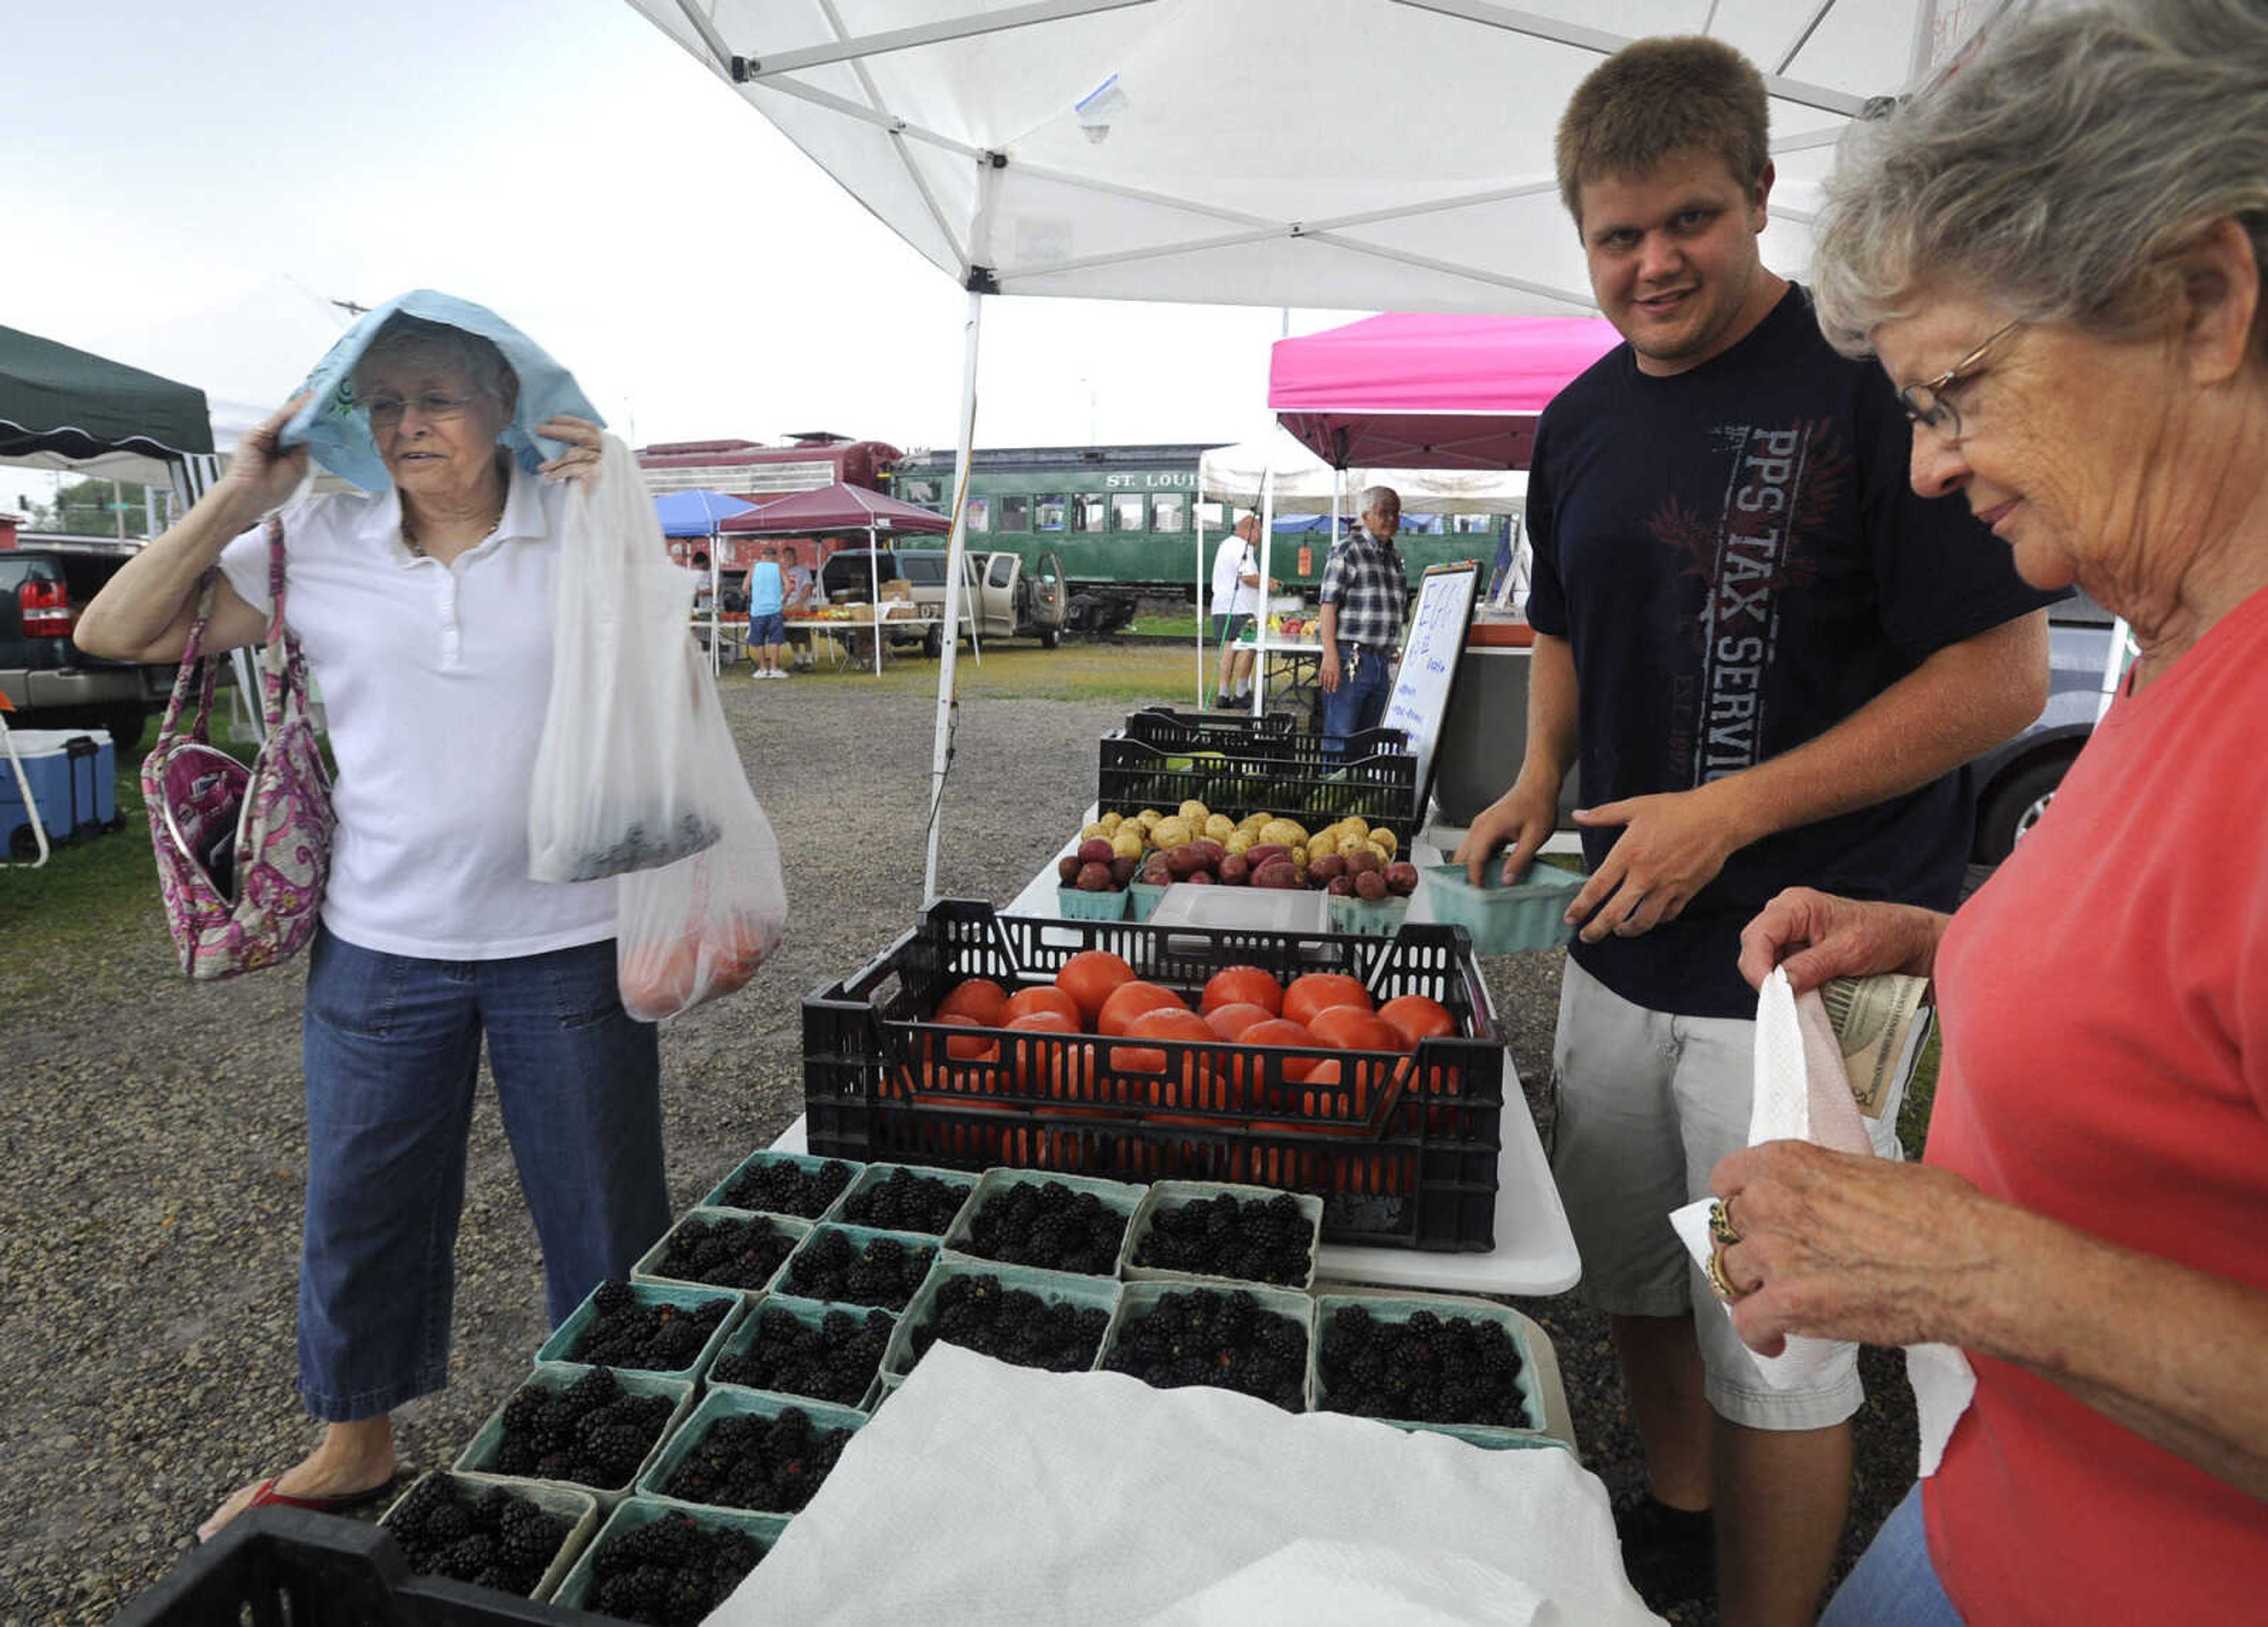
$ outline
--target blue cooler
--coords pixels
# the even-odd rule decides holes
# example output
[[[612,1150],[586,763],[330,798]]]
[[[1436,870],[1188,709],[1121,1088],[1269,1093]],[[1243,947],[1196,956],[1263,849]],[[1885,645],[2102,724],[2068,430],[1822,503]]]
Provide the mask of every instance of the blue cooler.
[[[64,730],[11,730],[7,740],[23,769],[51,845],[120,828],[115,799],[115,745],[107,734]],[[11,858],[32,858],[37,857],[37,846],[17,777],[0,748],[0,835]]]

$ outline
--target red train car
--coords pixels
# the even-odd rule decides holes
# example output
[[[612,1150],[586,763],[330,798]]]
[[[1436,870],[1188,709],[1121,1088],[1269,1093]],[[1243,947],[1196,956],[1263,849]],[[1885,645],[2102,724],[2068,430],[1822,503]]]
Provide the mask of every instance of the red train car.
[[[745,440],[720,440],[659,444],[638,449],[637,455],[651,494],[705,489],[757,503],[841,483],[886,491],[886,473],[902,455],[896,447],[873,440],[856,440],[830,431],[792,434],[785,445],[768,445]],[[817,564],[827,553],[850,539],[783,538],[783,561]],[[718,568],[740,572],[755,560],[758,538],[719,538]],[[688,565],[708,548],[705,539],[673,539],[672,556]]]

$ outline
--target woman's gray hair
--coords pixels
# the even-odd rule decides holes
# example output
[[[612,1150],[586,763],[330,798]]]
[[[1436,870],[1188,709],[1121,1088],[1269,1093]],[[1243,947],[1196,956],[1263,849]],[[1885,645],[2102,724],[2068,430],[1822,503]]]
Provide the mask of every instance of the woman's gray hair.
[[[2250,236],[2257,261],[2268,272],[2268,8],[2258,0],[2102,0],[2042,12],[1993,37],[1937,89],[1846,136],[1822,217],[1812,276],[1819,319],[1829,341],[1848,355],[1866,354],[1875,326],[1906,313],[1922,288],[1959,289],[2033,322],[2066,320],[2110,336],[2146,329],[2168,311],[2176,288],[2173,259],[2220,218],[2235,217]]]
[[[464,373],[475,390],[497,404],[503,416],[509,421],[516,406],[519,386],[518,375],[493,342],[467,330],[398,313],[388,318],[356,364],[356,394],[364,394],[363,380],[367,372],[379,363],[406,355],[438,359]]]

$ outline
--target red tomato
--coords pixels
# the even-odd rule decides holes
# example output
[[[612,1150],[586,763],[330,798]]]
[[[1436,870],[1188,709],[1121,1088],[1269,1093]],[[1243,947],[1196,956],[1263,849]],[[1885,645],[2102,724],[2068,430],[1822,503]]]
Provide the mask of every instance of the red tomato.
[[[1283,1019],[1271,1019],[1252,1024],[1238,1037],[1240,1046],[1319,1048],[1320,1042],[1305,1026]],[[1265,1059],[1256,1056],[1238,1056],[1231,1069],[1232,1086],[1248,1092],[1248,1100],[1257,1101],[1266,1079]],[[1282,1059],[1281,1079],[1289,1084],[1305,1080],[1317,1064],[1314,1058],[1288,1056]],[[1285,1105],[1291,1098],[1285,1096],[1269,1102],[1274,1106]]]
[[[1365,1012],[1372,1011],[1373,1002],[1361,981],[1344,974],[1312,973],[1296,979],[1285,990],[1281,1013],[1286,1020],[1310,1026],[1318,1013],[1335,1005],[1356,1005]]]
[[[1250,1027],[1271,1020],[1272,1015],[1265,1007],[1248,1003],[1219,1005],[1207,1010],[1203,1017],[1220,1038],[1233,1041],[1240,1039]]]
[[[619,991],[625,1009],[634,1017],[654,1021],[674,1014],[692,998],[698,975],[700,944],[697,939],[689,936],[662,944],[648,946],[630,955],[618,973]]]
[[[1079,1047],[1075,1056],[1070,1047],[1056,1042],[1035,1040],[1012,1048],[1020,1086],[1029,1087],[1038,1080],[1038,1093],[1061,1098],[1066,1086],[1091,1069],[1091,1047]],[[1035,1011],[1013,1019],[1005,1026],[1012,1031],[1049,1034],[1071,1034],[1079,1032],[1076,1022],[1058,1011]]]
[[[1399,1052],[1405,1049],[1398,1030],[1371,1012],[1349,1005],[1329,1007],[1316,1015],[1310,1027],[1318,1041],[1333,1048],[1351,1050]]]
[[[939,1004],[936,1009],[939,1017],[954,1013],[966,1013],[980,1027],[993,1027],[1004,1025],[1008,996],[998,983],[982,977],[967,979],[956,985]]]
[[[1056,975],[1055,983],[1079,1005],[1082,1026],[1093,1027],[1108,995],[1121,984],[1134,980],[1133,970],[1123,958],[1108,951],[1089,950],[1071,955]]]
[[[1100,1011],[1095,1027],[1097,1032],[1108,1037],[1124,1035],[1134,1019],[1149,1011],[1167,1008],[1187,1011],[1182,1000],[1171,990],[1157,984],[1137,980],[1123,983],[1110,993]]]
[[[1208,1017],[1219,1007],[1246,1003],[1262,1007],[1268,1016],[1277,1016],[1282,1010],[1284,990],[1275,976],[1263,968],[1247,965],[1227,967],[1213,975],[1204,987],[1199,1009]]]
[[[1439,1037],[1453,1037],[1458,1034],[1454,1016],[1440,1002],[1425,996],[1411,994],[1393,998],[1379,1008],[1377,1015],[1401,1034],[1404,1049],[1414,1050],[1422,1039]]]
[[[999,1053],[998,1042],[976,1036],[967,1037],[951,1036],[946,1042],[946,1056],[954,1061],[997,1061]],[[968,1027],[986,1027],[974,1017],[961,1012],[939,1013],[932,1020],[939,1024]]]
[[[1203,1053],[1194,1050],[1182,1052],[1178,1066],[1170,1066],[1165,1050],[1121,1046],[1114,1050],[1108,1064],[1115,1072],[1159,1075],[1161,1081],[1148,1086],[1148,1105],[1167,1107],[1197,1104],[1209,1078]],[[1177,1005],[1152,1008],[1133,1018],[1126,1031],[1128,1037],[1182,1042],[1195,1045],[1216,1044],[1219,1037],[1203,1018]]]
[[[1017,1019],[1038,1012],[1052,1012],[1063,1015],[1075,1030],[1084,1020],[1078,1002],[1061,988],[1052,984],[1038,984],[1020,990],[1007,998],[1003,1026],[1013,1026]]]

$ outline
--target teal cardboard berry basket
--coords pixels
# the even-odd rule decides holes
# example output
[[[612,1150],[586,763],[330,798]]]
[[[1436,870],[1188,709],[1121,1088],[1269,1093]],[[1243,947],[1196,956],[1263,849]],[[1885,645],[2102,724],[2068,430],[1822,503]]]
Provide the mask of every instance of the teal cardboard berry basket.
[[[1484,869],[1484,885],[1476,887],[1469,881],[1465,865],[1452,864],[1423,866],[1420,877],[1437,922],[1465,927],[1477,953],[1498,954],[1530,952],[1557,947],[1572,939],[1574,929],[1565,923],[1564,913],[1587,877],[1543,863],[1532,864],[1513,885],[1501,884],[1492,860]]]
[[[691,1408],[696,1386],[691,1380],[615,1368],[615,1377],[627,1395],[664,1396],[674,1407],[645,1456],[619,1485],[604,1487],[528,1476],[504,1476],[494,1467],[503,1436],[503,1419],[510,1398],[491,1414],[451,1468],[459,1474],[502,1478],[515,1485],[560,1485],[591,1495],[604,1513],[629,1496],[637,1478],[650,1466]],[[519,1388],[537,1388],[556,1394],[593,1369],[578,1363],[541,1363]]]
[[[1380,1323],[1404,1323],[1419,1312],[1430,1312],[1446,1322],[1457,1318],[1501,1328],[1511,1340],[1521,1361],[1518,1387],[1522,1423],[1513,1426],[1478,1422],[1438,1422],[1384,1417],[1377,1420],[1406,1431],[1444,1433],[1490,1450],[1564,1445],[1545,1432],[1543,1404],[1535,1363],[1520,1317],[1507,1308],[1483,1300],[1447,1296],[1394,1295],[1318,1295],[1310,1353],[1311,1403],[1317,1411],[1331,1411],[1329,1386],[1323,1373],[1323,1347],[1334,1317],[1343,1307],[1360,1307]]]
[[[451,1483],[460,1493],[469,1498],[483,1497],[493,1488],[533,1503],[548,1514],[566,1520],[570,1526],[556,1554],[527,1596],[536,1601],[549,1601],[595,1531],[601,1515],[598,1499],[584,1489],[564,1483],[512,1479],[498,1476],[436,1469],[418,1476],[406,1492],[391,1505],[379,1520],[381,1528],[389,1528],[406,1501],[426,1482],[438,1476]]]
[[[1105,1209],[1126,1217],[1130,1224],[1147,1189],[1145,1186],[1047,1171],[996,1167],[986,1171],[943,1242],[947,1256],[992,1264],[1004,1264],[971,1252],[975,1219],[995,1196],[1016,1187],[1057,1183],[1074,1192],[1095,1195]],[[1109,1271],[1076,1274],[1116,1277],[1123,1257],[1123,1236],[1119,1253]]]
[[[1121,1277],[1127,1282],[1174,1282],[1215,1287],[1267,1286],[1287,1288],[1304,1292],[1312,1290],[1320,1251],[1323,1204],[1322,1198],[1307,1194],[1292,1194],[1308,1227],[1306,1270],[1299,1280],[1289,1284],[1263,1284],[1248,1279],[1182,1271],[1138,1263],[1143,1247],[1160,1211],[1179,1209],[1226,1194],[1246,1203],[1266,1204],[1285,1194],[1279,1189],[1228,1183],[1167,1181],[1152,1183],[1130,1226],[1122,1256]]]
[[[597,1579],[595,1564],[611,1542],[666,1517],[682,1516],[704,1528],[740,1530],[755,1540],[762,1556],[770,1552],[788,1522],[782,1517],[631,1498],[615,1507],[584,1553],[560,1584],[552,1602],[579,1610],[593,1609]]]
[[[805,1412],[815,1432],[855,1431],[867,1421],[868,1414],[854,1409],[816,1401],[769,1395],[719,1387],[704,1396],[637,1483],[635,1495],[641,1500],[703,1510],[716,1508],[792,1518],[798,1509],[731,1509],[731,1506],[703,1503],[674,1495],[666,1489],[681,1467],[703,1446],[714,1425],[726,1418],[747,1417],[772,1419],[791,1410]]]
[[[812,1223],[832,1218],[850,1184],[865,1167],[862,1162],[851,1160],[784,1152],[761,1149],[752,1153],[701,1200],[700,1207],[749,1212],[784,1213],[781,1211],[756,1211],[747,1204],[732,1202],[726,1195],[745,1173],[764,1166],[788,1165],[813,1173],[830,1162],[843,1164],[849,1172],[841,1188],[815,1212],[792,1216]]]
[[[711,1392],[725,1390],[777,1398],[792,1403],[811,1402],[844,1407],[861,1411],[871,1411],[875,1384],[874,1375],[867,1375],[852,1398],[847,1401],[835,1396],[806,1395],[785,1390],[741,1383],[715,1377],[717,1365],[728,1357],[749,1354],[762,1342],[766,1313],[782,1313],[807,1328],[819,1328],[829,1313],[843,1313],[863,1325],[868,1314],[880,1314],[895,1332],[897,1314],[879,1308],[823,1303],[774,1292],[760,1302],[719,1350],[707,1381]],[[882,1357],[878,1351],[876,1364],[878,1373]]]
[[[980,1177],[973,1172],[908,1164],[877,1162],[868,1164],[846,1191],[834,1215],[846,1225],[872,1225],[850,1213],[864,1196],[886,1184],[894,1174],[902,1170],[917,1177],[942,1182],[961,1193],[961,1209],[964,1211]],[[950,1220],[935,1233],[902,1226],[886,1228],[912,1235],[941,1237],[952,1228]]]
[[[1146,1281],[1128,1283],[1123,1285],[1118,1308],[1107,1332],[1098,1366],[1106,1368],[1110,1357],[1135,1325],[1152,1313],[1167,1296],[1209,1292],[1222,1294],[1249,1293],[1263,1313],[1289,1317],[1307,1335],[1307,1376],[1302,1384],[1301,1410],[1314,1410],[1313,1386],[1315,1301],[1306,1293],[1249,1283],[1191,1283]]]
[[[1119,1285],[1105,1278],[973,1260],[947,1259],[936,1268],[902,1317],[882,1363],[881,1381],[894,1388],[918,1365],[917,1337],[936,1321],[940,1295],[952,1281],[986,1277],[996,1279],[1002,1292],[1019,1291],[1031,1293],[1048,1305],[1101,1309],[1107,1318],[1116,1311],[1120,1295]],[[1083,1370],[1092,1370],[1101,1358],[1101,1339]]]
[[[629,1277],[632,1283],[710,1292],[739,1293],[745,1305],[751,1305],[773,1285],[788,1256],[810,1232],[812,1224],[790,1217],[696,1206],[688,1211],[660,1240],[634,1264]],[[786,1240],[787,1248],[763,1282],[751,1287],[700,1282],[664,1275],[661,1267],[672,1242],[692,1221],[712,1226],[722,1223],[767,1223]]]
[[[828,1235],[838,1233],[845,1238],[854,1254],[861,1253],[877,1240],[895,1240],[909,1253],[926,1253],[928,1267],[932,1270],[942,1253],[939,1237],[857,1226],[831,1220],[814,1227],[776,1277],[777,1292],[799,1298],[814,1297],[796,1284],[797,1263],[820,1248]],[[851,1309],[881,1308],[895,1314],[902,1312],[904,1304],[871,1306],[864,1302],[845,1299],[832,1302]],[[918,1281],[907,1297],[907,1304],[920,1287]]]
[[[731,1288],[680,1286],[634,1282],[630,1285],[634,1298],[641,1307],[671,1306],[688,1314],[721,1299],[728,1303],[725,1314],[690,1362],[674,1368],[637,1369],[615,1364],[621,1373],[648,1371],[686,1380],[697,1380],[746,1311],[746,1297]],[[554,1331],[535,1353],[537,1364],[587,1364],[580,1350],[597,1318],[596,1297],[600,1289],[595,1289]]]

